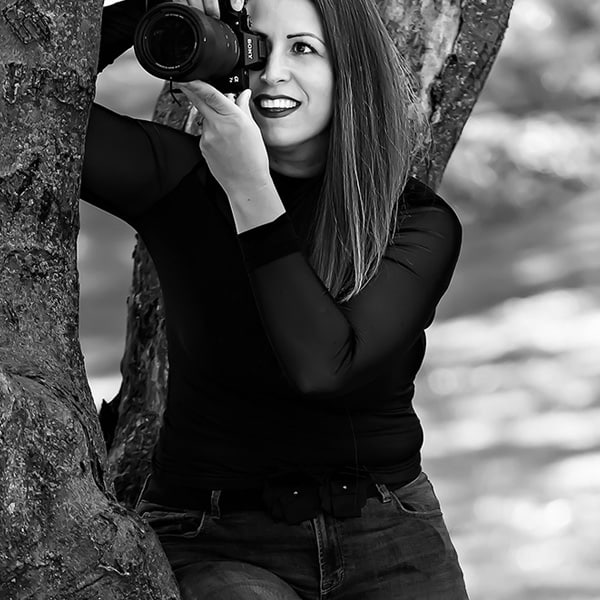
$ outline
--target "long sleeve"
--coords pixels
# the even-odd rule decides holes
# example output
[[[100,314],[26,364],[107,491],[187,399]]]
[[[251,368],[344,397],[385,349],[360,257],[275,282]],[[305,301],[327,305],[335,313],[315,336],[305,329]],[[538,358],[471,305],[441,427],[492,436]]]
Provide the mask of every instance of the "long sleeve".
[[[142,214],[179,184],[182,178],[192,171],[202,160],[197,138],[166,126],[121,115],[94,103],[91,109],[87,132],[82,177],[81,198],[129,222]],[[132,46],[136,26],[146,10],[158,4],[160,0],[125,0],[103,8],[99,65],[100,71]]]
[[[198,138],[164,125],[123,116],[98,105],[94,104],[91,111],[86,138],[82,177],[81,198],[129,222],[142,214],[177,186],[181,180],[203,161],[198,144]]]
[[[241,234],[239,240],[245,259],[254,295],[266,332],[282,367],[288,378],[300,393],[336,405],[343,401],[343,396],[367,385],[389,372],[430,323],[439,300],[447,288],[457,260],[461,239],[461,228],[455,213],[442,201],[434,202],[430,201],[408,208],[376,276],[360,293],[345,304],[337,304],[299,250],[299,243],[289,216],[285,214],[275,221]]]

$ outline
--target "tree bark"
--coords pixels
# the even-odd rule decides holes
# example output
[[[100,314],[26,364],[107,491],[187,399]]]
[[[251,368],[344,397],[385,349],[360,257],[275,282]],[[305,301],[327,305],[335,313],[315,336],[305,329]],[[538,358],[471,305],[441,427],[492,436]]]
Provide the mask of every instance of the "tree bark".
[[[85,372],[78,337],[78,281],[76,259],[79,177],[87,115],[93,98],[101,2],[14,0],[0,3],[0,541],[0,597],[4,600],[31,599],[178,599],[176,583],[157,538],[144,521],[118,503],[111,480],[106,476],[106,452]]]
[[[428,158],[417,170],[418,177],[437,190],[445,169],[470,114],[482,90],[501,45],[514,0],[383,0],[376,0],[389,31],[408,57],[417,76],[422,103],[429,117],[432,131],[431,147]]]

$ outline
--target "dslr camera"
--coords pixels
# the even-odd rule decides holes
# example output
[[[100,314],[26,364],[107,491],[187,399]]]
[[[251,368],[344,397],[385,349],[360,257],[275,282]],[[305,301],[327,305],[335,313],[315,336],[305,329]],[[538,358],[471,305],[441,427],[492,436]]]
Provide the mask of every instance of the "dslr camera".
[[[268,57],[265,37],[251,31],[250,19],[244,2],[242,10],[234,10],[229,0],[219,0],[220,20],[205,15],[201,10],[185,5],[169,2],[162,2],[147,12],[137,26],[134,39],[134,52],[141,66],[149,73],[161,79],[178,82],[183,82],[199,79],[208,81],[223,93],[239,93],[249,87],[249,70],[263,68]]]

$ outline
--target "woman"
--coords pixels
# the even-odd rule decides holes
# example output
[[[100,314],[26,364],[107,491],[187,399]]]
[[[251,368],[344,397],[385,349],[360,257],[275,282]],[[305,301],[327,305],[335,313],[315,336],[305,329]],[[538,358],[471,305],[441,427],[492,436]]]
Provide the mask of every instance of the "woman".
[[[424,356],[425,332],[449,283],[458,255],[462,230],[453,211],[427,187],[408,176],[418,139],[417,105],[404,68],[371,1],[307,0],[248,0],[254,29],[267,37],[267,65],[252,75],[250,88],[233,101],[202,81],[181,85],[204,121],[200,139],[164,126],[130,119],[94,105],[87,135],[82,197],[129,223],[139,232],[154,260],[164,295],[169,353],[169,388],[164,422],[153,458],[153,472],[143,489],[137,510],[156,530],[185,598],[419,600],[467,598],[461,571],[432,487],[419,465],[423,431],[412,406],[413,382]],[[101,68],[132,43],[132,27],[141,14],[140,0],[126,0],[104,11]],[[217,1],[196,0],[194,6],[218,17]]]

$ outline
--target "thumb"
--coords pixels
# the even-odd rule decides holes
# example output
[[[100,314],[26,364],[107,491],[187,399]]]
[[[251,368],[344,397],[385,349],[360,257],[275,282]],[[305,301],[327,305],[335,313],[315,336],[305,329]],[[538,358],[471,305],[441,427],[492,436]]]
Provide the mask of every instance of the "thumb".
[[[237,105],[246,115],[251,117],[250,103],[252,92],[250,89],[247,89],[242,92],[239,95],[236,102]]]

